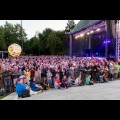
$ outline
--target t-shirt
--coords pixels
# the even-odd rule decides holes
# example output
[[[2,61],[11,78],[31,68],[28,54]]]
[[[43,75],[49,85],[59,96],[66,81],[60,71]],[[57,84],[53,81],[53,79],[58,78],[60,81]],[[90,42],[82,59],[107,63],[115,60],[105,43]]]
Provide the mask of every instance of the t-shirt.
[[[104,73],[99,72],[98,75],[98,80],[99,80],[103,79],[99,76],[102,76]]]
[[[60,84],[60,81],[57,77],[55,81],[57,84]]]
[[[19,96],[22,96],[22,92],[26,89],[26,86],[22,83],[23,84],[19,83],[18,83],[16,87],[16,91]]]
[[[119,65],[114,65],[114,69],[115,73],[118,73],[119,71]]]
[[[84,69],[88,70],[92,70],[91,69],[89,66],[87,67],[88,66],[84,67]],[[86,74],[90,74],[90,71],[85,71]]]
[[[26,75],[30,76],[30,72],[25,72]]]
[[[78,80],[80,79],[76,78],[75,83],[77,86],[78,84]]]
[[[85,81],[86,85],[88,85],[90,84],[90,78],[86,78],[86,83]]]

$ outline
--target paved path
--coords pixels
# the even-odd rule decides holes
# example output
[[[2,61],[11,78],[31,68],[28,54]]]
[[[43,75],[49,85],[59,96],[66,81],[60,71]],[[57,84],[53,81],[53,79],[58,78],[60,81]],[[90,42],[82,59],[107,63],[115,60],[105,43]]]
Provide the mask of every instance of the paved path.
[[[95,85],[91,86],[85,86],[73,87],[69,88],[66,90],[60,90],[52,89],[47,91],[40,94],[34,95],[28,98],[20,99],[18,100],[120,100],[120,80],[115,80],[117,81],[111,81],[107,83],[96,83]]]

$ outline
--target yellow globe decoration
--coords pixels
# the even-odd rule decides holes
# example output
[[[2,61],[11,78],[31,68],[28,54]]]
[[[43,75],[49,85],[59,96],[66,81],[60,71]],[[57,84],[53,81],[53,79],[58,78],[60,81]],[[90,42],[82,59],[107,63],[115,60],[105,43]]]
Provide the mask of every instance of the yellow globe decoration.
[[[10,55],[14,57],[19,56],[20,56],[20,55],[22,51],[21,46],[15,43],[11,44],[8,48],[8,51]]]

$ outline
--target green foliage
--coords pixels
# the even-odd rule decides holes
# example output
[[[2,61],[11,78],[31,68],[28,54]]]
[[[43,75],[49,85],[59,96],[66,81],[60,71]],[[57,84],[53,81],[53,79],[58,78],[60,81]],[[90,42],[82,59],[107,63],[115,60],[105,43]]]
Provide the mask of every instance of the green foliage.
[[[36,35],[29,40],[26,40],[26,34],[24,29],[22,27],[22,34],[21,31],[21,25],[19,24],[13,25],[7,22],[6,21],[5,25],[0,27],[0,50],[7,50],[8,46],[13,43],[17,43],[18,44],[22,47],[22,39],[24,43],[23,42],[24,54],[27,55],[59,55],[66,54],[67,48],[66,49],[65,38],[65,31],[55,31],[49,28],[47,28],[41,33],[37,33],[37,35]]]
[[[24,41],[26,37],[26,34],[23,28],[21,29],[21,24],[20,26],[20,24],[13,25],[7,22],[6,21],[5,25],[0,27],[0,50],[7,50],[10,44],[15,43],[20,44],[18,45],[22,46],[22,39]],[[22,30],[22,34],[21,31]]]
[[[7,49],[5,40],[4,39],[4,30],[1,26],[0,28],[0,51],[5,50]]]
[[[70,30],[74,28],[76,24],[75,24],[74,20],[68,20],[68,22],[65,30],[66,32],[70,32]]]

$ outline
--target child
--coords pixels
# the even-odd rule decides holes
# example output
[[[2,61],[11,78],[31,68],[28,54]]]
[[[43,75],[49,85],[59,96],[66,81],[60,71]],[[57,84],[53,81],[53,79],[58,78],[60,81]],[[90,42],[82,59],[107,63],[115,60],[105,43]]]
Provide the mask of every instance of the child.
[[[77,77],[75,81],[75,85],[82,86],[83,84],[83,82],[81,78],[81,72],[78,77]]]
[[[57,89],[60,89],[60,81],[58,77],[55,77],[54,87]]]
[[[47,82],[46,77],[43,77],[43,82],[41,84],[44,90],[48,90],[50,87],[49,83]]]
[[[66,89],[68,88],[67,83],[67,77],[65,76],[64,75],[62,81],[60,85],[60,89],[63,89],[61,90]]]
[[[90,80],[91,76],[90,74],[89,74],[86,79],[85,84],[88,85],[93,85],[94,83],[94,82]]]

